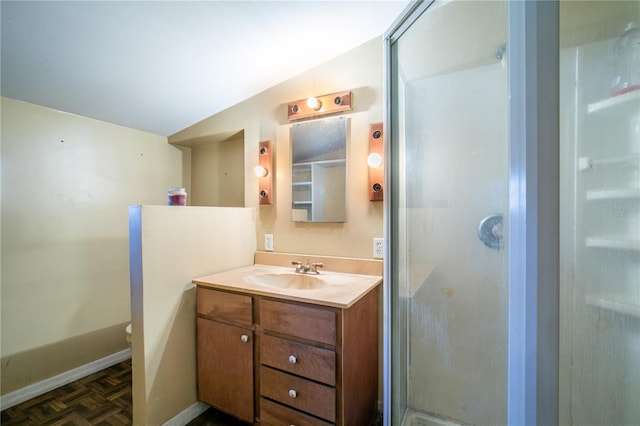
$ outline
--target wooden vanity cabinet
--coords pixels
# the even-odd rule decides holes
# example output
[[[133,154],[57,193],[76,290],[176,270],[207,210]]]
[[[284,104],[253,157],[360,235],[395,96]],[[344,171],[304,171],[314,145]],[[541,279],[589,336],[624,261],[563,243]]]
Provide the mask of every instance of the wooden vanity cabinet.
[[[230,406],[223,406],[221,399],[204,392],[236,395],[239,379],[249,373],[254,374],[254,386],[251,391],[243,390],[245,399],[251,392],[251,409],[256,406],[254,424],[271,425],[323,426],[330,425],[367,426],[377,411],[378,377],[378,286],[348,308],[337,308],[268,297],[214,290],[198,287],[198,378],[200,399],[220,409],[243,419],[249,418],[238,414],[237,401],[226,401]],[[209,339],[221,339],[219,332],[212,332],[208,326],[201,326],[201,322],[216,322],[210,312],[231,311],[236,317],[247,308],[224,307],[226,302],[243,300],[234,297],[248,297],[253,310],[252,326],[256,343],[253,360],[243,359],[244,367],[235,363],[239,357],[216,355],[217,369],[201,369],[201,357],[212,356],[204,349],[208,346],[215,352],[238,351],[237,336],[231,333],[224,343],[212,343]],[[203,296],[209,299],[220,297],[217,308],[204,308],[212,302],[203,302],[202,309],[210,314],[202,314],[200,300]],[[247,323],[238,324],[236,319],[235,324],[224,324],[245,332],[249,329]],[[213,388],[212,381],[222,382],[221,388]],[[202,377],[208,373],[216,377]]]

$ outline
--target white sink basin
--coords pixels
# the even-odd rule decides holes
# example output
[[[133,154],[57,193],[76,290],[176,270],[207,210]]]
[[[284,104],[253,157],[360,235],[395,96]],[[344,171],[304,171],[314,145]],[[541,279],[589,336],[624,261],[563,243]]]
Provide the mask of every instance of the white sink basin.
[[[311,275],[295,273],[265,273],[263,274],[256,274],[245,277],[246,281],[253,284],[272,288],[287,289],[308,290],[319,289],[327,286],[327,282],[323,280],[317,275]]]

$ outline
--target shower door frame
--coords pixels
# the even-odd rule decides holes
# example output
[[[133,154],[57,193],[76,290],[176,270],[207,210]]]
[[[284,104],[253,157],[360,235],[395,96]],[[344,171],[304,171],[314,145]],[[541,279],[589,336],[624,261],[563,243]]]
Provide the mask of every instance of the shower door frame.
[[[558,424],[559,331],[559,0],[533,1],[516,0],[508,2],[507,21],[507,43],[509,100],[508,175],[509,201],[508,264],[508,307],[507,424],[514,425]],[[384,426],[389,426],[392,412],[391,375],[393,359],[391,346],[392,292],[392,243],[385,246],[383,301],[384,320],[383,329]],[[420,0],[410,4],[384,35],[385,80],[384,85],[385,128],[391,130],[392,46],[403,34],[434,2]],[[385,185],[389,194],[385,199],[384,237],[387,242],[393,241],[392,224],[396,216],[391,205],[393,194],[391,167],[385,168]],[[392,157],[393,131],[388,131],[388,142],[385,146],[385,156],[392,165],[397,161]]]

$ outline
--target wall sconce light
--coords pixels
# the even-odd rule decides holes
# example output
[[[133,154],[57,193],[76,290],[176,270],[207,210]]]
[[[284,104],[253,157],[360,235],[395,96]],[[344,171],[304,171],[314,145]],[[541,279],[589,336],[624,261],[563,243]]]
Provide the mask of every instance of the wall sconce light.
[[[254,174],[259,180],[259,204],[272,204],[272,183],[273,179],[272,162],[272,141],[261,141],[259,144],[259,164],[254,169]]]
[[[375,123],[370,125],[369,134],[369,154],[367,158],[367,161],[369,173],[369,201],[383,201],[384,169],[383,164],[384,162],[383,123]]]
[[[299,100],[288,104],[288,116],[289,120],[296,120],[316,116],[352,110],[352,94],[349,90],[345,92],[340,92]]]

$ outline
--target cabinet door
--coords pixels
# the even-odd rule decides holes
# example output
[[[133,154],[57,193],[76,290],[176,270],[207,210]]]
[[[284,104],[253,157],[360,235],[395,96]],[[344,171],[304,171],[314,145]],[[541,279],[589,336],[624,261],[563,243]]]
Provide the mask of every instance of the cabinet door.
[[[253,348],[253,334],[250,330],[209,320],[197,318],[198,391],[199,399],[204,402],[238,418],[253,423],[254,419]]]

